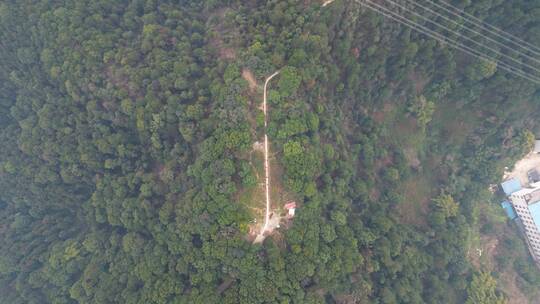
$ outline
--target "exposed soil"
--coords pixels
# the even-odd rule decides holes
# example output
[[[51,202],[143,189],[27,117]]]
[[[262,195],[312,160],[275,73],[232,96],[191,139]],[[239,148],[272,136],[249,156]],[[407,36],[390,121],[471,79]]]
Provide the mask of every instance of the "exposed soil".
[[[218,53],[220,58],[223,59],[235,59],[236,57],[236,53],[234,49],[225,47],[222,45],[221,44],[218,48],[219,53]]]
[[[529,300],[521,291],[517,286],[517,276],[516,272],[512,271],[513,272],[503,272],[501,276],[500,276],[498,280],[500,288],[506,295],[508,299],[508,304],[527,304],[531,303]]]
[[[264,198],[260,199],[259,208],[260,210],[256,225],[258,230],[254,230],[255,242],[262,242],[266,236],[274,234],[279,227],[287,228],[289,224],[285,215],[286,210],[283,209],[283,205],[291,201],[296,201],[296,198],[290,193],[286,191],[282,183],[283,170],[279,164],[275,154],[270,149],[269,158],[270,166],[269,170],[271,183],[270,188],[270,194],[271,200],[269,221],[263,235],[258,236],[262,227],[264,220]],[[264,194],[264,171],[261,169],[261,175],[259,179],[260,183],[261,195]],[[254,142],[253,149],[259,149],[262,144]]]
[[[259,243],[281,226],[284,215],[283,205],[289,201],[294,200],[293,196],[285,191],[281,181],[284,173],[272,151],[272,146],[265,133],[263,141],[260,140],[253,143],[251,152],[249,154],[249,162],[255,173],[257,180],[257,185],[249,189],[244,189],[240,191],[237,198],[240,203],[246,205],[251,211],[254,218],[248,226],[249,231],[246,239]],[[245,68],[242,71],[242,77],[248,82],[250,93],[246,94],[251,97],[252,103],[251,107],[252,111],[257,111],[254,105],[259,104],[262,111],[266,114],[266,109],[265,104],[267,96],[266,91],[269,81],[279,73],[277,72],[267,78],[265,83],[263,95],[263,102],[256,102],[261,97],[255,96],[259,87],[255,77],[249,69]],[[255,119],[251,113],[248,118],[253,128],[256,129]],[[265,132],[267,123],[265,118]],[[284,222],[286,228],[288,223]]]
[[[258,182],[256,187],[242,190],[237,199],[247,205],[251,211],[254,218],[249,226],[249,230],[247,238],[249,241],[262,242],[266,236],[274,234],[276,229],[282,227],[287,228],[284,215],[283,205],[288,202],[294,199],[293,195],[289,194],[284,188],[281,182],[281,178],[283,174],[283,170],[279,165],[275,156],[270,150],[269,156],[270,166],[270,178],[271,182],[270,191],[271,203],[270,210],[271,210],[268,224],[264,234],[260,235],[264,222],[265,214],[265,187],[264,180],[265,176],[264,171],[264,145],[260,142],[255,142],[252,146],[252,150],[250,153],[250,163],[255,172]]]
[[[242,71],[242,77],[248,82],[250,90],[253,91],[255,91],[258,85],[256,80],[252,72],[248,69],[244,68]]]
[[[480,269],[484,267],[491,269],[493,269],[494,263],[494,258],[497,252],[497,247],[500,241],[494,236],[481,235],[480,242],[478,247],[474,246],[468,250],[468,256],[471,263],[475,268]]]
[[[269,220],[265,230],[263,234],[260,234],[260,229],[259,231],[255,231],[257,234],[254,240],[254,243],[259,243],[263,241],[267,236],[273,234],[274,230],[281,227],[280,226],[280,225],[282,218],[279,212],[272,212],[271,211]]]
[[[409,165],[413,168],[415,169],[419,169],[421,165],[421,162],[419,158],[418,157],[418,153],[415,149],[411,148],[405,148],[404,151],[405,156]]]
[[[324,7],[330,4],[336,0],[327,0],[321,5]]]
[[[482,269],[486,268],[490,270],[494,269],[496,265],[495,256],[497,255],[499,240],[497,236],[491,235],[492,236],[482,235],[480,238],[479,246],[471,248],[468,253],[468,258],[472,265],[477,269]],[[500,276],[497,280],[498,282],[498,287],[508,297],[508,304],[526,304],[530,302],[526,295],[518,288],[517,273],[513,270],[508,270],[501,272],[499,272]]]
[[[540,168],[540,154],[530,153],[524,158],[517,162],[512,170],[513,171],[505,172],[503,179],[515,178],[514,177],[519,179],[522,185],[529,185],[527,174],[528,171],[535,168]]]
[[[258,151],[264,153],[264,147],[263,143],[262,143],[258,141],[257,141],[253,143],[252,147],[253,151]]]
[[[394,106],[390,103],[385,103],[380,111],[374,111],[371,115],[372,119],[378,123],[384,123],[385,120],[387,115],[388,114],[392,111],[394,110]]]

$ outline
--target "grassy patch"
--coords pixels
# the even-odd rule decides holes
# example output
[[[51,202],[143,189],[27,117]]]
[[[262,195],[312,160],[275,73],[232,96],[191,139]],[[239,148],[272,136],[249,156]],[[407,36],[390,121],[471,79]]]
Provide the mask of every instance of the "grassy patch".
[[[390,144],[395,145],[404,149],[419,151],[423,149],[424,142],[426,137],[425,132],[422,128],[419,128],[416,119],[407,113],[404,105],[391,105],[390,104],[383,106],[383,110],[374,113],[376,121],[380,122],[383,126],[385,131],[384,134]]]
[[[255,186],[242,189],[239,194],[238,198],[238,202],[246,206],[257,214],[260,213],[259,209],[264,211],[265,203],[265,192],[264,179],[265,175],[264,170],[264,156],[262,152],[254,150],[250,154],[250,159],[249,157],[250,164],[254,173],[257,178],[257,183]]]
[[[266,207],[266,192],[265,181],[264,158],[264,154],[261,150],[261,145],[254,145],[254,149],[249,154],[249,162],[257,179],[257,185],[241,189],[237,194],[236,198],[237,202],[245,206],[251,212],[253,219],[250,224],[250,232],[253,236],[260,231],[264,222]],[[282,183],[283,169],[279,164],[273,152],[269,150],[270,154],[269,163],[270,161],[270,200],[271,204],[270,208],[272,213],[283,215],[285,211],[283,208],[284,204],[293,200],[298,200],[295,196],[286,190]]]
[[[454,104],[446,103],[442,103],[437,106],[430,127],[440,133],[440,137],[445,139],[447,146],[453,146],[458,147],[465,143],[466,137],[474,127],[474,122],[480,120],[475,114],[475,109],[457,109]]]
[[[429,210],[429,206],[433,193],[432,183],[426,174],[415,174],[403,183],[400,187],[400,191],[403,195],[403,199],[397,207],[397,210],[402,221],[407,224],[411,224],[417,226],[422,226],[426,225],[426,216]]]
[[[398,204],[397,209],[400,220],[404,223],[418,226],[422,226],[426,225],[426,216],[429,210],[429,205],[436,185],[431,175],[434,168],[431,167],[431,163],[421,158],[425,147],[426,132],[418,126],[416,119],[406,114],[405,106],[392,105],[394,106],[384,106],[382,114],[378,114],[380,120],[384,127],[384,137],[388,144],[401,148],[405,155],[408,162],[411,167],[420,168],[420,171],[414,174],[400,184],[399,192],[403,194],[403,200]],[[380,118],[384,115],[384,119]]]
[[[283,178],[282,177],[284,173],[282,168],[279,164],[274,155],[270,159],[270,171],[271,183],[270,192],[272,205],[272,209],[279,212],[283,212],[283,205],[291,201],[298,201],[296,196],[286,190],[282,183]]]

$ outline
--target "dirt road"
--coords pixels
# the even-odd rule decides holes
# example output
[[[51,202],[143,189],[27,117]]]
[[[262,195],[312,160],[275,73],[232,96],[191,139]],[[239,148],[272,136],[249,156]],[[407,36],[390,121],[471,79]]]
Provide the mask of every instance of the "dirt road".
[[[270,211],[271,202],[270,201],[270,184],[269,161],[269,150],[268,146],[267,125],[268,116],[267,113],[267,87],[270,80],[280,73],[277,71],[269,76],[265,81],[263,95],[263,102],[264,124],[264,157],[265,179],[266,205],[265,219],[264,224],[259,235],[262,236],[268,227]]]

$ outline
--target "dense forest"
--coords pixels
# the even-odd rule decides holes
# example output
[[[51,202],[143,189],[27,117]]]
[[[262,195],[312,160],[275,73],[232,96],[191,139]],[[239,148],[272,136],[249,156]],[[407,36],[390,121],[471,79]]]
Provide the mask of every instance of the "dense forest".
[[[481,68],[484,63],[367,10],[354,1],[338,0],[323,9],[320,1],[298,0],[245,1],[235,0],[164,0],[94,1],[20,0],[0,2],[0,243],[0,303],[504,303],[511,299],[502,282],[505,273],[515,273],[514,284],[532,304],[539,295],[540,274],[527,254],[524,243],[505,220],[488,185],[500,182],[503,170],[529,151],[535,134],[540,134],[536,114],[540,113],[540,86],[499,70]],[[293,221],[257,245],[246,238],[252,215],[249,207],[238,200],[238,194],[258,181],[246,158],[254,142],[261,138],[260,92],[251,90],[245,72],[252,73],[259,85],[275,70],[281,70],[269,91],[269,137],[276,160],[283,169],[281,183],[298,198],[299,209]],[[540,44],[540,2],[522,0],[504,1],[453,1],[460,7],[535,44]],[[492,235],[501,240],[492,265],[473,260],[470,253],[474,240]]]

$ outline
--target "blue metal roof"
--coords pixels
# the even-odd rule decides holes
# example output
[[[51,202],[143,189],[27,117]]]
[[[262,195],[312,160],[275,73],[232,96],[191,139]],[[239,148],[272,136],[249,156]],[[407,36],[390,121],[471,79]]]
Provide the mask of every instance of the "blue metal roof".
[[[536,202],[536,203],[529,205],[528,206],[530,212],[532,216],[534,222],[538,230],[539,229],[540,231],[540,202]]]
[[[513,219],[517,217],[517,216],[513,208],[513,207],[510,202],[506,201],[503,201],[501,204],[502,207],[506,213],[509,218],[513,220]]]
[[[504,192],[507,196],[519,190],[521,190],[521,184],[519,180],[515,178],[513,178],[501,183],[501,186]]]

